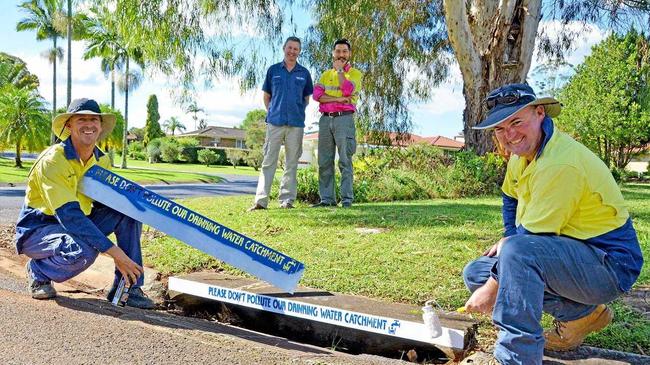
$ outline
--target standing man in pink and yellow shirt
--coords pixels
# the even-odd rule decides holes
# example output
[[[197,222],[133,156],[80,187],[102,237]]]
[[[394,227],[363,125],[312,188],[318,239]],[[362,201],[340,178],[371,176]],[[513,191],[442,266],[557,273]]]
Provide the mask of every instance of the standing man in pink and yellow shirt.
[[[318,156],[319,172],[319,186],[320,202],[312,206],[314,207],[336,206],[335,177],[334,162],[337,151],[339,158],[338,163],[341,174],[341,184],[340,191],[342,208],[350,208],[353,201],[353,180],[352,157],[356,150],[356,144],[354,118],[362,77],[362,73],[357,69],[352,67],[349,62],[351,55],[351,45],[347,39],[339,39],[334,43],[333,56],[333,68],[328,70],[324,71],[314,89],[313,98],[320,103],[319,110],[322,114],[319,123]]]

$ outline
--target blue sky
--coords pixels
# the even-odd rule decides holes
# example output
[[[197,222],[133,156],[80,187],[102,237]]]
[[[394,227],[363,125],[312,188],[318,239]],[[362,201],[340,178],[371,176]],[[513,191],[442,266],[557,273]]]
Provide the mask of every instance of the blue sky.
[[[414,124],[413,133],[425,136],[441,135],[452,137],[462,131],[462,115],[464,104],[462,93],[462,80],[458,66],[452,66],[450,79],[434,90],[432,99],[428,102],[411,105],[410,109]],[[39,92],[50,103],[52,99],[52,66],[40,54],[51,45],[51,41],[36,42],[34,32],[15,32],[15,25],[24,16],[16,6],[22,1],[0,1],[0,51],[20,57],[27,63],[30,71],[38,76],[41,84]],[[261,90],[253,90],[242,95],[235,80],[216,82],[208,89],[199,89],[197,96],[197,104],[206,110],[199,116],[206,119],[209,125],[228,126],[236,126],[242,121],[249,110],[263,107]],[[175,104],[164,76],[145,73],[145,80],[141,86],[130,94],[129,103],[129,126],[144,127],[146,116],[146,103],[149,95],[156,94],[158,98],[161,122],[173,116],[178,117],[190,131],[194,129],[194,123],[190,115],[186,114],[181,106]],[[84,48],[83,42],[73,42],[72,49],[73,82],[72,89],[72,98],[89,97],[104,103],[110,103],[110,83],[100,70],[99,60],[84,61],[81,56]],[[591,46],[603,39],[605,33],[597,28],[592,28],[583,39],[577,42],[578,47],[569,58],[569,62],[575,65],[579,64],[590,51]],[[57,103],[60,108],[66,101],[66,58],[57,67]],[[317,103],[313,102],[308,107],[306,125],[318,121]],[[122,110],[124,103],[124,97],[118,93],[116,97],[116,106]],[[298,24],[298,36],[303,37],[307,21],[303,24]],[[65,49],[66,43],[64,39],[59,41],[59,45]],[[321,70],[311,70],[315,79]],[[283,57],[278,50],[276,63]],[[305,19],[299,14],[295,14],[294,19]],[[531,71],[536,63],[534,58]]]

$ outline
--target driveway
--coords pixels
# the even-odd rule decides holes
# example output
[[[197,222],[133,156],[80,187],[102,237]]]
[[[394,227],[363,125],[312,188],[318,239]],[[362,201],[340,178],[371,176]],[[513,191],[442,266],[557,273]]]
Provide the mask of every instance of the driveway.
[[[147,188],[161,195],[171,199],[180,199],[193,197],[224,196],[242,195],[255,194],[257,182],[257,177],[253,176],[237,175],[219,175],[224,178],[224,182],[215,184],[184,184],[162,185],[143,185]],[[25,190],[25,186],[17,187],[0,187],[0,224],[11,224],[16,222],[19,212],[24,200]]]

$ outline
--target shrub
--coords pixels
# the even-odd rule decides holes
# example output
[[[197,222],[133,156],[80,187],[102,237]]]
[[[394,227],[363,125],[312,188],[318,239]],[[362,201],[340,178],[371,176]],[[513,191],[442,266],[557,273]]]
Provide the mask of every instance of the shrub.
[[[503,180],[505,173],[505,162],[502,158],[495,154],[488,154],[484,156],[480,156],[468,151],[457,153],[454,163],[446,178],[448,186],[447,193],[447,197],[461,197],[474,196],[498,193],[500,184]]]
[[[180,147],[180,155],[181,159],[189,163],[196,163],[198,160],[198,151],[200,143],[198,139],[189,137],[186,137],[177,139],[177,142]]]
[[[225,150],[227,158],[230,163],[235,168],[243,163],[243,159],[244,159],[246,155],[245,151],[238,149],[236,149],[232,148],[234,149],[229,149]]]
[[[505,171],[505,161],[497,155],[478,156],[471,152],[448,153],[429,145],[424,144],[411,146],[405,149],[375,149],[354,159],[354,191],[355,201],[360,202],[375,201],[373,202],[437,198],[447,198],[498,194]],[[313,167],[298,170],[298,199],[310,202],[318,202],[318,181],[317,170]],[[338,181],[336,185],[338,195]],[[337,170],[337,182],[339,178]]]
[[[252,149],[247,152],[245,157],[244,160],[247,165],[254,168],[255,171],[258,171],[262,164],[264,156],[261,149]]]
[[[201,163],[205,164],[209,167],[210,165],[214,165],[218,162],[219,158],[217,154],[212,150],[207,149],[203,149],[198,151],[197,156],[198,154],[198,159]]]
[[[318,174],[316,168],[312,166],[305,168],[299,168],[297,171],[297,200],[299,200],[311,203],[316,203],[320,202],[319,191]]]
[[[632,175],[630,171],[628,171],[623,168],[611,167],[611,172],[613,177],[617,183],[622,183],[628,181]]]
[[[162,142],[160,146],[160,151],[162,160],[169,163],[172,163],[177,161],[179,157],[181,149],[179,145],[174,142],[166,140]]]
[[[149,161],[149,163],[155,163],[160,161],[161,157],[161,150],[160,152],[161,140],[157,138],[152,140],[147,144],[146,150],[147,152],[147,157]]]
[[[146,156],[145,151],[145,147],[142,141],[136,141],[129,144],[127,150],[128,156],[133,159],[140,160],[144,160]]]
[[[226,154],[226,150],[222,149],[213,149],[218,158],[217,162],[214,164],[225,165],[229,164]]]

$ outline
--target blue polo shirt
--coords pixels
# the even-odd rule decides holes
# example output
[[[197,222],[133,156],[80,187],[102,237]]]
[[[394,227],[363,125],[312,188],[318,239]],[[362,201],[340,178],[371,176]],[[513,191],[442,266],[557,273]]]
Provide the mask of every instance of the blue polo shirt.
[[[265,92],[271,95],[271,99],[266,121],[271,124],[278,126],[304,127],[306,102],[304,97],[309,97],[313,92],[313,84],[311,76],[308,70],[304,67],[297,63],[294,68],[290,71],[286,69],[284,62],[280,62],[269,67],[262,89]]]

